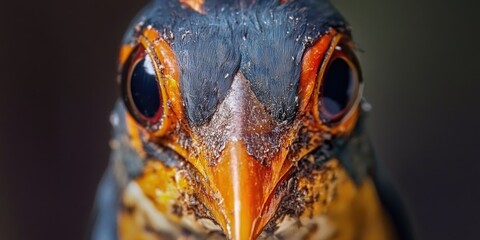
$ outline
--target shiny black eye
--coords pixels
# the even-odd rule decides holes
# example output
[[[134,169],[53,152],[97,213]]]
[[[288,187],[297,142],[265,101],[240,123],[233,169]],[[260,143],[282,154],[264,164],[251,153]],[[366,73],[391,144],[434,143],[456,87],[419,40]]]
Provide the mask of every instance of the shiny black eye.
[[[140,113],[146,118],[150,118],[154,117],[159,110],[160,104],[160,93],[158,87],[158,82],[156,78],[154,70],[151,59],[147,56],[141,60],[136,63],[131,73],[130,88],[133,102]]]
[[[359,81],[356,70],[353,67],[347,60],[341,57],[337,57],[332,60],[326,70],[324,77],[323,77],[321,89],[319,97],[320,115],[323,119],[329,122],[334,122],[342,119],[342,117],[346,115],[350,109],[357,95]]]
[[[150,126],[159,123],[163,115],[162,94],[156,74],[152,58],[150,57],[143,46],[139,45],[132,53],[126,62],[122,78],[123,98],[126,104],[127,108],[137,121],[143,125]]]

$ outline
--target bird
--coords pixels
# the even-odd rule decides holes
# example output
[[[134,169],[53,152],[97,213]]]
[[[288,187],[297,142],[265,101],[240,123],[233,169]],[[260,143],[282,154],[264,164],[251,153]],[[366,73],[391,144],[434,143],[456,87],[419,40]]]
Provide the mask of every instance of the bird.
[[[126,32],[120,48],[118,78],[121,98],[116,103],[110,119],[113,129],[110,162],[97,191],[91,239],[99,240],[122,239],[328,239],[335,240],[364,239],[373,240],[412,239],[408,218],[400,197],[382,172],[365,129],[365,118],[370,108],[363,96],[364,82],[350,25],[328,0],[154,0],[141,10]]]

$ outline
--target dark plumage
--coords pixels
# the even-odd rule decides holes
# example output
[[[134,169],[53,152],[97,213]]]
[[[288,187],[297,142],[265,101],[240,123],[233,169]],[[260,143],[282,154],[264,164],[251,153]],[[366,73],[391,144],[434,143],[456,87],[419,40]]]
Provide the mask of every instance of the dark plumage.
[[[297,97],[298,83],[303,53],[318,37],[332,27],[342,32],[348,31],[346,22],[328,1],[300,0],[281,4],[278,0],[256,1],[235,1],[207,0],[204,6],[205,15],[179,5],[177,0],[157,0],[150,4],[134,22],[153,26],[161,32],[171,44],[178,58],[181,74],[181,82],[182,94],[190,123],[194,125],[202,124],[209,119],[226,94],[237,71],[241,70],[250,81],[252,89],[267,109],[277,121],[291,120],[295,115],[298,102]],[[125,44],[135,40],[132,34],[128,34],[124,40]]]
[[[362,127],[365,114],[362,97],[363,82],[360,67],[353,51],[353,45],[348,25],[327,0],[253,0],[249,1],[199,0],[157,0],[149,4],[134,21],[124,39],[120,56],[122,100],[118,102],[111,119],[114,130],[111,163],[98,191],[96,223],[92,237],[96,240],[121,239],[202,239],[207,238],[254,239],[258,238],[343,240],[358,239],[412,239],[401,204],[378,170],[369,140]],[[340,63],[342,67],[334,68],[332,62]]]

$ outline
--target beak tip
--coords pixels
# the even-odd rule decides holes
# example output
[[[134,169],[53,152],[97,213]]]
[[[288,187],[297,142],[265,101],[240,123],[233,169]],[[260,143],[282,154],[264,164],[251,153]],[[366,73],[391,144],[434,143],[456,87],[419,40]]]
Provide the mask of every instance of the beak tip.
[[[230,231],[229,232],[229,239],[239,240],[248,239],[255,239],[254,233],[253,232],[254,226],[254,222],[249,221],[245,219],[241,219],[240,222],[236,221],[232,222],[231,226],[228,227]]]
[[[245,143],[239,141],[227,144],[222,156],[222,160],[211,171],[211,177],[214,188],[223,199],[222,203],[212,203],[212,208],[216,215],[220,220],[221,225],[228,239],[241,240],[248,240],[255,239],[261,230],[268,216],[263,216],[263,210],[264,206],[269,204],[268,199],[275,184],[272,184],[271,173],[272,169],[264,166],[257,160],[250,156],[247,152]]]

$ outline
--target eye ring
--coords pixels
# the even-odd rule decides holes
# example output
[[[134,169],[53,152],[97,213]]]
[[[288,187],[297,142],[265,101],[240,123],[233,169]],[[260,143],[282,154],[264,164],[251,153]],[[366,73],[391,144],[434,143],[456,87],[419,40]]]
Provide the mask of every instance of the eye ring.
[[[317,84],[315,92],[313,108],[313,113],[319,124],[333,130],[338,130],[345,129],[345,126],[351,126],[354,121],[358,115],[355,110],[359,104],[362,96],[363,86],[363,82],[358,60],[352,50],[351,45],[347,38],[341,35],[336,35],[332,41],[330,48],[327,52],[319,68],[316,79]]]
[[[162,137],[174,128],[176,124],[186,121],[184,118],[177,116],[184,116],[182,102],[177,100],[181,98],[179,86],[179,70],[175,54],[169,44],[164,40],[156,29],[150,26],[147,26],[137,35],[135,40],[122,46],[120,53],[120,76],[121,96],[126,107],[129,116],[139,127],[149,131],[152,137]],[[143,67],[142,71],[146,72],[151,76],[147,76],[150,80],[150,89],[146,89],[157,102],[151,106],[150,111],[142,112],[146,108],[138,107],[133,100],[135,96],[130,89],[131,86],[132,74],[138,66]]]
[[[162,124],[162,120],[165,114],[164,107],[164,94],[162,90],[160,80],[157,73],[154,59],[148,49],[140,42],[133,50],[125,63],[122,73],[122,93],[124,101],[131,115],[142,125],[152,130],[157,130]]]
[[[346,56],[333,56],[330,60],[325,71],[320,88],[318,100],[319,102],[319,114],[323,122],[334,123],[342,120],[352,108],[356,101],[361,85],[359,76],[355,66]]]
[[[163,136],[167,131],[172,122],[172,116],[168,102],[169,98],[175,98],[179,93],[176,83],[178,79],[175,56],[167,43],[160,38],[158,32],[152,28],[147,28],[137,38],[134,44],[123,46],[125,47],[121,49],[129,52],[121,52],[121,56],[124,56],[123,61],[121,57],[121,91],[123,101],[127,109],[129,114],[137,123],[156,136]],[[167,94],[167,88],[170,92],[170,97]]]

